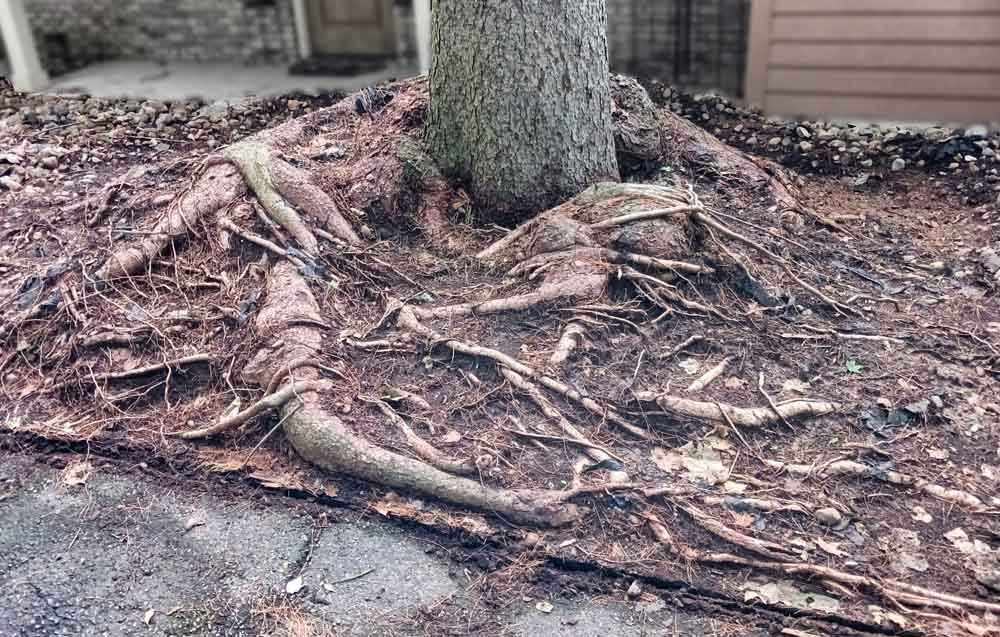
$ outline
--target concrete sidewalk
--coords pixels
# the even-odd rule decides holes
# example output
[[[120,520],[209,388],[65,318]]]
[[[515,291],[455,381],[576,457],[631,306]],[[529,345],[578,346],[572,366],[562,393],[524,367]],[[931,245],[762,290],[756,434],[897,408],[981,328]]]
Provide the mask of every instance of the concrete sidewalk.
[[[94,635],[117,637],[140,635],[426,635],[425,619],[435,613],[464,629],[468,617],[486,617],[490,626],[473,634],[594,636],[709,635],[714,629],[710,619],[679,615],[662,601],[635,603],[565,599],[558,590],[551,591],[551,612],[537,610],[538,599],[521,599],[497,614],[483,610],[463,566],[442,557],[435,541],[390,524],[359,519],[349,511],[340,522],[326,523],[324,513],[280,496],[236,498],[194,493],[181,482],[153,478],[139,473],[117,474],[111,469],[56,469],[25,456],[0,454],[0,589],[5,593],[0,608],[0,637]],[[289,627],[293,621],[310,631],[295,633]]]
[[[389,79],[410,77],[419,74],[416,66],[391,61],[380,71],[351,76],[294,76],[289,73],[287,65],[255,65],[251,66],[213,63],[180,63],[162,64],[144,61],[112,61],[92,65],[53,79],[49,93],[84,93],[99,97],[126,97],[167,101],[198,97],[210,102],[218,100],[236,100],[247,96],[268,97],[296,92],[315,94],[337,90],[349,92]]]

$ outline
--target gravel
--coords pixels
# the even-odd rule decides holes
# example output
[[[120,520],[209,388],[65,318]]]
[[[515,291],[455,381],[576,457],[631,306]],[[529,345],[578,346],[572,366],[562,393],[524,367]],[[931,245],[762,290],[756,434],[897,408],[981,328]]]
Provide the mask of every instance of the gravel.
[[[168,153],[205,153],[290,118],[330,104],[343,97],[339,93],[314,96],[293,95],[270,99],[254,99],[209,103],[198,100],[174,102],[95,98],[83,95],[50,96],[18,94],[8,88],[0,90],[0,178],[0,192],[71,182],[95,167],[130,166]],[[918,172],[958,195],[964,205],[993,204],[1000,193],[1000,132],[977,127],[966,130],[934,127],[916,131],[898,127],[862,126],[815,121],[788,121],[765,117],[756,111],[743,109],[721,96],[689,94],[654,83],[649,87],[653,98],[737,148],[760,155],[804,173],[847,178],[853,182],[865,172],[867,188]]]
[[[759,111],[745,109],[723,97],[711,94],[693,95],[652,82],[648,87],[654,100],[697,124],[736,148],[768,158],[806,174],[826,175],[856,180],[862,172],[868,174],[867,187],[922,174],[945,190],[957,194],[962,203],[975,206],[994,203],[1000,190],[1000,131],[978,126],[966,129],[934,127],[919,130],[893,126],[862,125],[803,120],[786,120],[765,117]]]
[[[187,154],[205,153],[286,120],[338,101],[344,95],[337,93],[309,96],[298,95],[267,99],[249,99],[208,103],[198,100],[171,102],[96,98],[84,95],[45,95],[16,93],[9,88],[0,88],[0,165],[0,191],[39,188],[80,180],[78,173],[92,171],[94,167],[130,166],[162,154],[174,152]]]

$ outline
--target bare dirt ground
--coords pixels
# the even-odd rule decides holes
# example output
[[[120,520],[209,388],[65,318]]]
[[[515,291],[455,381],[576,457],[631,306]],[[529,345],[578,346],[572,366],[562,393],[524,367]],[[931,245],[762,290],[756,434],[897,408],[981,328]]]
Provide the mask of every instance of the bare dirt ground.
[[[303,461],[276,430],[289,414],[265,415],[215,437],[187,441],[176,434],[211,425],[238,399],[243,409],[261,395],[242,375],[257,352],[279,347],[258,332],[257,313],[267,306],[272,256],[258,245],[201,220],[135,276],[87,288],[109,256],[145,238],[176,196],[190,191],[199,162],[212,150],[202,141],[93,141],[108,162],[78,163],[88,149],[66,145],[42,125],[30,140],[63,148],[20,151],[59,154],[53,177],[38,173],[27,188],[2,194],[0,301],[3,446],[54,444],[185,474],[214,474],[428,528],[475,546],[492,600],[502,600],[527,586],[570,588],[601,573],[617,578],[619,600],[633,579],[674,591],[663,599],[725,608],[776,634],[995,634],[1000,612],[1000,426],[996,229],[993,206],[971,208],[921,170],[887,171],[875,182],[791,173],[798,211],[778,206],[755,185],[685,152],[642,167],[631,179],[694,197],[698,209],[750,241],[727,243],[711,232],[689,229],[687,263],[704,271],[672,278],[669,290],[620,265],[599,270],[608,279],[600,293],[507,312],[440,312],[439,308],[532,292],[537,282],[472,257],[507,231],[480,224],[460,193],[449,193],[445,230],[436,234],[398,214],[414,191],[389,189],[371,141],[388,123],[411,135],[420,130],[420,115],[397,97],[378,118],[340,111],[336,126],[319,132],[306,149],[289,149],[290,164],[313,166],[366,240],[350,248],[327,241],[298,268],[309,270],[322,335],[318,369],[333,391],[324,392],[320,406],[366,440],[402,454],[422,457],[400,420],[482,484],[508,489],[577,490],[578,518],[557,528],[538,527],[316,470]],[[497,359],[455,348],[457,340],[504,354],[570,388],[540,401]],[[429,332],[408,333],[395,327],[400,304],[413,309]],[[582,330],[564,363],[551,362],[568,323]],[[234,214],[238,228],[268,237],[271,227],[252,214]],[[784,415],[807,400],[833,408]],[[641,245],[645,239],[617,236],[617,244]],[[758,408],[749,420],[729,406]],[[563,419],[583,433],[568,437]],[[283,260],[303,256],[283,248]]]

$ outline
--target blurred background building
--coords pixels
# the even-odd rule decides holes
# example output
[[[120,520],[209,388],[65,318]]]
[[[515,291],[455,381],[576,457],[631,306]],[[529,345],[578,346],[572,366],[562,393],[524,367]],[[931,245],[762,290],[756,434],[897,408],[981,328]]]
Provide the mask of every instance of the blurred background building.
[[[170,65],[192,63],[272,67],[280,64],[292,72],[317,76],[348,76],[381,70],[385,77],[419,71],[429,50],[429,0],[110,0],[2,0],[23,6],[42,66],[53,79],[107,61],[139,61]],[[749,0],[608,0],[609,38],[613,69],[659,79],[690,88],[720,90],[735,97],[742,93]],[[426,29],[426,44],[420,33]]]
[[[894,121],[990,122],[1000,120],[1000,0],[608,0],[611,69],[695,91],[713,91],[754,104],[775,115]],[[259,94],[318,89],[350,89],[380,80],[416,74],[430,64],[430,0],[18,0],[0,0],[0,27],[15,81],[36,91],[55,77],[55,90],[77,89],[97,93],[135,93],[171,83],[194,93],[216,90]],[[17,64],[27,69],[18,79]]]

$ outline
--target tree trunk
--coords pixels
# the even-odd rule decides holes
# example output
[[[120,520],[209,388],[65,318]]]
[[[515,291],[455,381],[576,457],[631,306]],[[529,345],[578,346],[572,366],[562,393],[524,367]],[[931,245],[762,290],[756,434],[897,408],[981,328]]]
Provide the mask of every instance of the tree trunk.
[[[613,136],[606,33],[607,19],[605,0],[435,0],[433,15],[433,60],[430,77],[431,96],[427,134],[431,152],[445,174],[465,185],[479,207],[494,219],[520,217],[542,210],[596,182],[619,179]]]

